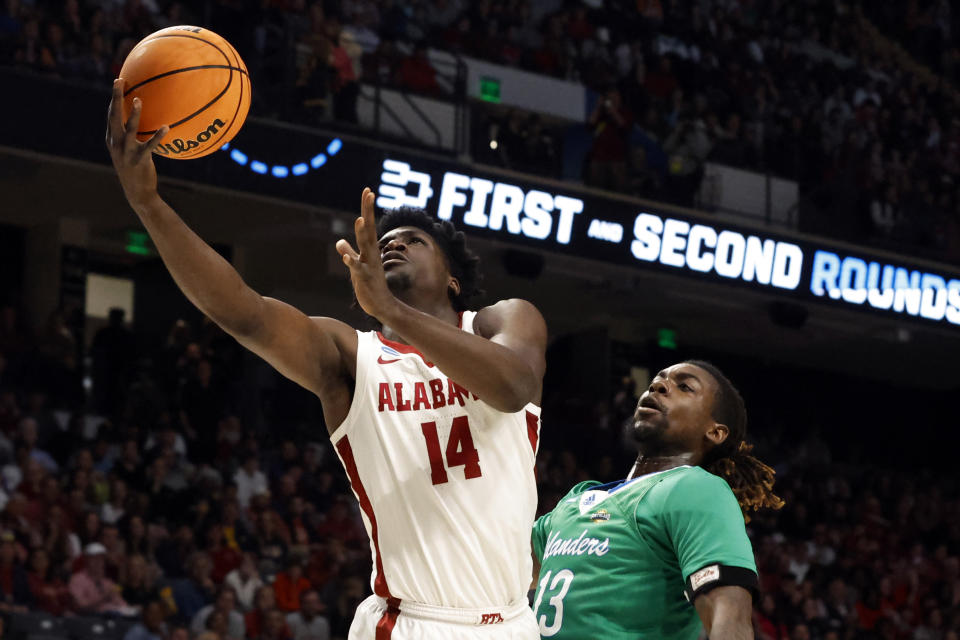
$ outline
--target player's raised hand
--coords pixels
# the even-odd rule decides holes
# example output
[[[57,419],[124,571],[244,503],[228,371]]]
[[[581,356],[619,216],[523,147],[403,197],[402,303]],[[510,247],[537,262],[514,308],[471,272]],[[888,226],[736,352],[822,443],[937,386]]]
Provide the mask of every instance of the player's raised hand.
[[[344,263],[350,270],[351,279],[357,300],[366,313],[381,320],[383,314],[391,305],[396,303],[396,299],[388,288],[377,238],[374,212],[375,194],[371,189],[365,187],[361,199],[361,216],[355,220],[355,235],[357,250],[345,239],[340,239],[336,244],[336,249],[340,254]]]
[[[105,139],[112,161],[128,200],[133,205],[146,202],[156,194],[157,184],[157,177],[151,154],[169,129],[166,125],[160,129],[146,142],[138,141],[136,135],[138,129],[142,107],[139,97],[134,99],[131,113],[128,121],[124,124],[122,115],[124,82],[122,78],[114,80],[111,101],[108,110],[106,135]]]

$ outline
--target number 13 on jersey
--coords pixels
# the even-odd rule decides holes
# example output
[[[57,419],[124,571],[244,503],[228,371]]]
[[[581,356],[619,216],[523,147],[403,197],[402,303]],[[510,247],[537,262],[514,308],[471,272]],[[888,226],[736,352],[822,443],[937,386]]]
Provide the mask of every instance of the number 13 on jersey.
[[[431,478],[434,485],[448,483],[447,467],[464,466],[464,479],[471,479],[481,477],[482,473],[479,462],[479,454],[474,445],[467,416],[459,416],[453,419],[452,426],[445,450],[446,462],[445,466],[441,451],[436,422],[432,421],[422,423],[421,427],[425,440],[431,468]]]
[[[533,610],[539,625],[541,637],[549,637],[557,634],[561,630],[563,619],[563,600],[569,590],[575,576],[573,572],[568,569],[562,569],[553,574],[553,571],[549,571],[544,575],[539,584],[537,597],[533,607]],[[541,606],[544,596],[548,591],[552,594],[545,606],[543,614],[541,614]]]

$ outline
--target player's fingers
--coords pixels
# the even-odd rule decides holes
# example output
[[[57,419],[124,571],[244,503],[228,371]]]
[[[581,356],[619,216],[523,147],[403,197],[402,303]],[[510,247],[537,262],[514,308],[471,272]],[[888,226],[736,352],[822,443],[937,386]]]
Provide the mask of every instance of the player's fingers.
[[[355,222],[355,231],[357,238],[358,247],[362,255],[369,253],[372,256],[378,254],[373,202],[374,198],[372,190],[366,187],[363,191],[361,199],[361,215]]]
[[[124,82],[122,78],[118,78],[114,80],[111,100],[108,108],[107,123],[107,142],[108,146],[118,143],[122,137],[123,131],[122,111],[123,91],[123,86]]]
[[[376,234],[371,234],[370,229],[364,218],[360,217],[355,219],[354,228],[358,252],[361,259],[371,256],[378,255],[375,238],[374,237],[373,248],[370,243],[370,236]]]
[[[347,266],[354,266],[359,260],[360,256],[353,248],[348,241],[344,239],[339,239],[335,246],[335,247],[338,252]]]
[[[153,152],[160,143],[160,142],[166,135],[169,131],[169,127],[165,125],[158,130],[152,136],[142,147],[142,152],[145,154],[149,154]]]
[[[125,126],[125,143],[128,149],[134,147],[137,143],[137,139],[136,135],[138,130],[142,111],[142,101],[138,98],[134,98],[130,116]]]
[[[379,253],[377,243],[378,239],[376,234],[375,205],[376,195],[372,189],[366,188],[363,196],[361,210],[362,217],[365,223],[365,227],[369,232],[369,236],[368,240],[370,250],[375,253]]]

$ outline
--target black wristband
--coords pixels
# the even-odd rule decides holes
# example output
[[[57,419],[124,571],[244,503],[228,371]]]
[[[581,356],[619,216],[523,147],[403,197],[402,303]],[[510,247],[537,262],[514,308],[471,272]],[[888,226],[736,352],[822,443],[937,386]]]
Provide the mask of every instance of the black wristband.
[[[753,570],[742,567],[731,566],[716,564],[711,564],[693,572],[685,582],[684,594],[688,602],[693,602],[696,597],[705,593],[718,586],[739,586],[747,589],[754,598],[758,590],[758,576]]]

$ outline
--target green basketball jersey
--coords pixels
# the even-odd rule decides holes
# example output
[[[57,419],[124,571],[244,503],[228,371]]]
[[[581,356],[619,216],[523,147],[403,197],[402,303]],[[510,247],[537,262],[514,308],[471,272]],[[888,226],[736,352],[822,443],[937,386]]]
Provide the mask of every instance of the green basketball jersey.
[[[698,467],[683,466],[635,479],[618,487],[587,480],[575,486],[553,510],[536,521],[532,536],[534,552],[542,562],[533,606],[542,637],[563,640],[695,640],[701,628],[699,617],[685,595],[685,588],[694,591],[724,575],[738,575],[743,586],[755,585],[756,566],[739,505],[726,481]]]

